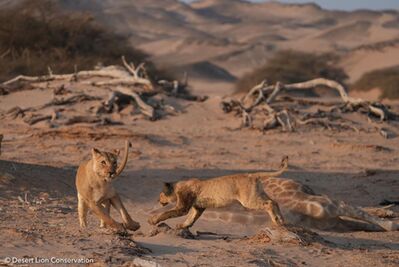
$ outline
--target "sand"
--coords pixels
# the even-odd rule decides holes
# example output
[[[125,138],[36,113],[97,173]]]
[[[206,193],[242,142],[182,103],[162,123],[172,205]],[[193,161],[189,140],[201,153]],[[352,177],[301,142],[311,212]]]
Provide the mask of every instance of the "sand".
[[[269,218],[261,212],[248,211],[238,206],[206,211],[191,230],[194,235],[198,232],[213,232],[188,240],[171,233],[149,234],[154,228],[147,223],[148,216],[162,209],[156,200],[164,182],[196,177],[204,179],[232,173],[277,169],[282,155],[290,156],[290,169],[281,176],[305,183],[319,193],[362,207],[377,207],[383,199],[398,200],[399,184],[399,125],[393,122],[389,128],[396,133],[394,138],[386,139],[373,130],[356,133],[350,130],[337,132],[319,128],[305,129],[290,133],[274,130],[266,133],[240,128],[240,119],[222,112],[219,101],[234,92],[234,79],[262,64],[277,50],[293,48],[310,52],[338,51],[344,58],[339,64],[349,73],[351,83],[369,70],[397,65],[398,46],[397,42],[398,28],[393,27],[398,12],[340,12],[323,10],[314,5],[283,5],[273,2],[258,5],[235,1],[199,1],[188,5],[169,0],[160,9],[158,1],[91,1],[91,12],[106,25],[118,32],[132,34],[132,43],[152,55],[151,59],[159,64],[172,65],[180,70],[182,66],[199,71],[190,81],[194,94],[210,95],[206,102],[193,102],[166,97],[165,102],[175,107],[177,112],[154,122],[122,114],[113,115],[125,125],[111,126],[96,126],[85,124],[51,128],[43,122],[30,126],[21,120],[0,116],[0,134],[4,134],[0,160],[0,260],[6,257],[27,258],[39,257],[43,261],[52,257],[93,260],[92,266],[365,266],[399,266],[399,232],[377,232],[325,230],[309,228],[307,244],[270,241],[262,231],[271,226]],[[93,215],[89,215],[89,228],[85,231],[79,230],[76,193],[74,178],[78,164],[89,158],[92,147],[110,150],[123,147],[125,138],[132,143],[127,166],[115,185],[133,219],[140,222],[141,230],[123,237],[98,229],[99,221]],[[39,106],[52,99],[52,88],[60,85],[52,83],[0,96],[0,115],[14,106],[25,108]],[[71,91],[106,97],[110,91],[91,87],[71,85]],[[87,114],[92,103],[86,102],[73,107],[69,114]],[[377,88],[368,93],[350,92],[354,96],[375,100],[381,95]],[[354,123],[367,124],[365,116],[355,115],[351,117]],[[286,211],[282,211],[290,223],[295,223],[297,218]],[[185,218],[178,218],[165,222],[172,227]],[[388,101],[395,111],[399,113],[399,102]],[[71,8],[85,9],[78,4],[70,2]],[[399,213],[397,205],[391,209]],[[203,74],[212,73],[212,79]],[[221,70],[215,77],[215,70]]]
[[[275,131],[264,133],[246,129],[238,130],[240,120],[222,112],[219,105],[222,95],[213,94],[204,103],[175,100],[182,112],[175,116],[169,116],[155,122],[139,119],[120,126],[94,126],[82,124],[52,129],[40,123],[31,127],[19,120],[1,119],[0,131],[5,136],[0,160],[1,244],[1,257],[32,257],[85,258],[94,259],[96,265],[140,265],[138,258],[155,262],[163,266],[394,266],[399,264],[399,232],[348,232],[311,230],[320,236],[306,245],[269,241],[261,236],[254,236],[270,225],[269,218],[260,212],[247,211],[237,206],[225,209],[207,210],[194,226],[192,232],[211,232],[217,235],[202,235],[193,240],[187,239],[170,234],[161,234],[151,237],[147,235],[154,229],[146,222],[148,217],[160,208],[157,198],[164,181],[175,181],[192,177],[205,178],[240,172],[277,169],[282,155],[290,156],[290,169],[282,176],[300,181],[312,187],[316,191],[358,206],[377,206],[382,199],[397,199],[399,187],[399,167],[398,138],[386,139],[374,132],[355,133],[351,131],[335,132],[320,129],[306,130],[290,133]],[[89,157],[90,148],[95,146],[106,150],[123,147],[125,137],[132,142],[127,168],[115,183],[131,216],[141,224],[141,229],[127,237],[119,237],[98,229],[99,222],[93,215],[89,216],[89,227],[87,231],[79,231],[74,177],[78,164]],[[0,97],[2,111],[13,105],[26,105],[26,100],[18,94],[37,92],[35,104],[46,102],[52,90],[24,91]],[[185,218],[166,221],[172,227]],[[91,103],[85,103],[79,110],[86,110]],[[293,218],[284,211],[288,219]],[[370,168],[376,172],[366,172]]]

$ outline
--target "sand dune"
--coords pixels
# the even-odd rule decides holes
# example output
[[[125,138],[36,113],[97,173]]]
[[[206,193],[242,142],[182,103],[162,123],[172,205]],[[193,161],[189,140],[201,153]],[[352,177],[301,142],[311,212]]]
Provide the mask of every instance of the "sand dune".
[[[215,63],[226,71],[238,77],[267,61],[271,54],[280,49],[293,49],[311,52],[333,52],[344,53],[342,64],[349,74],[351,82],[366,71],[399,64],[392,56],[390,51],[381,51],[378,57],[378,64],[366,64],[377,59],[372,52],[365,52],[361,55],[363,63],[346,65],[346,61],[359,56],[352,49],[390,40],[399,36],[399,31],[395,23],[399,15],[397,11],[370,11],[364,10],[349,12],[325,10],[314,4],[283,4],[275,2],[253,3],[237,0],[231,1],[207,0],[197,1],[187,4],[174,0],[169,0],[160,7],[157,1],[99,1],[93,0],[78,3],[74,1],[63,1],[66,7],[93,12],[95,16],[105,24],[121,33],[131,36],[130,41],[153,56],[154,61],[162,64],[179,65],[194,64],[202,62]],[[204,82],[210,77],[206,77],[192,69],[193,76],[201,76]],[[207,73],[212,74],[211,66]],[[228,77],[224,82],[231,82]]]

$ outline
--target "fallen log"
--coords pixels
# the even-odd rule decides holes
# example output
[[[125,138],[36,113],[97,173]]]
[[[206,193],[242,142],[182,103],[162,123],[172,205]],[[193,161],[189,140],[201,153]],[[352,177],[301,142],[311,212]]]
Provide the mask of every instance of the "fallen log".
[[[182,82],[177,80],[170,81],[166,80],[160,80],[158,81],[158,85],[160,85],[166,95],[190,101],[197,101],[202,102],[208,99],[208,97],[206,96],[200,96],[192,95],[190,92],[188,82],[188,75],[186,71]]]
[[[85,94],[77,94],[79,95],[75,95],[68,98],[53,98],[53,100],[45,104],[38,108],[36,109],[42,109],[50,106],[54,106],[67,105],[74,104],[82,102],[89,101],[101,100],[102,98],[100,97],[92,96]]]
[[[19,82],[37,83],[53,81],[57,80],[76,81],[79,79],[91,78],[96,77],[106,78],[110,79],[109,81],[89,82],[85,82],[98,86],[111,85],[115,85],[122,84],[126,86],[141,86],[150,91],[154,89],[153,88],[152,83],[148,77],[142,77],[143,75],[139,73],[145,73],[144,67],[144,63],[142,63],[135,69],[133,64],[130,65],[126,63],[124,56],[122,56],[122,62],[125,69],[117,66],[109,66],[96,70],[92,70],[75,72],[71,74],[53,74],[52,70],[48,67],[48,74],[40,76],[32,76],[20,75],[14,78],[9,80],[2,83],[3,86],[8,85]]]
[[[51,120],[52,116],[53,115],[35,115],[37,114],[30,116],[24,119],[24,122],[30,125],[33,125],[39,122],[46,120]]]
[[[101,118],[97,116],[72,116],[74,117],[67,118],[63,120],[57,120],[54,124],[59,125],[57,126],[63,125],[67,126],[79,123],[87,123],[101,125],[121,125],[124,123],[120,122],[114,121],[108,118]]]
[[[269,104],[274,101],[274,100],[278,94],[285,90],[294,89],[303,89],[314,88],[322,86],[336,90],[339,94],[342,100],[345,104],[350,106],[355,109],[362,107],[366,107],[370,113],[380,118],[381,121],[388,119],[393,116],[392,115],[385,106],[380,103],[371,103],[362,99],[358,98],[349,97],[344,86],[339,83],[338,82],[322,78],[318,78],[312,80],[300,83],[288,84],[284,84],[277,82],[268,98],[266,99],[266,103]],[[265,90],[270,90],[270,87],[266,87]]]
[[[139,108],[141,113],[146,116],[151,120],[156,120],[157,116],[154,108],[143,101],[140,96],[129,88],[123,87],[119,87],[118,86],[117,91],[121,93],[131,97]],[[109,105],[114,104],[111,101],[112,97],[107,101]]]

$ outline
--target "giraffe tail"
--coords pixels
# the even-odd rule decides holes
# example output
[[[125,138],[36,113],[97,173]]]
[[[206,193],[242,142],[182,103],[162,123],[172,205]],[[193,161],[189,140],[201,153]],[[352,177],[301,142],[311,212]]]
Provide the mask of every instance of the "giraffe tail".
[[[272,172],[262,172],[258,174],[261,174],[263,176],[269,177],[273,177],[278,176],[285,172],[288,168],[288,156],[284,156],[281,161],[281,162],[279,170]]]

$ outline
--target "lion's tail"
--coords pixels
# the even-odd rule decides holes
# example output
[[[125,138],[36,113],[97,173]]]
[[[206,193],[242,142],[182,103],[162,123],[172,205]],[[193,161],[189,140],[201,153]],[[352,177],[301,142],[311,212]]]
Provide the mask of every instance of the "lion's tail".
[[[125,149],[122,161],[120,165],[117,169],[115,174],[114,177],[115,178],[122,172],[125,167],[127,163],[128,157],[128,151],[130,144],[130,143],[127,139],[125,142]]]

